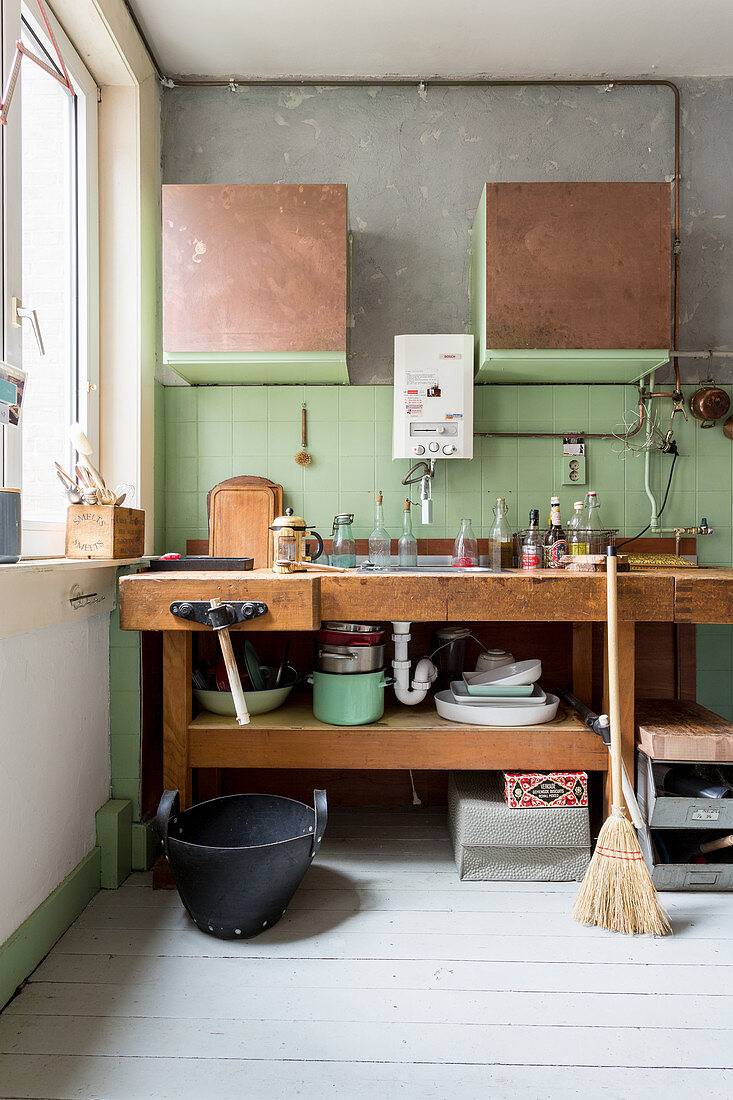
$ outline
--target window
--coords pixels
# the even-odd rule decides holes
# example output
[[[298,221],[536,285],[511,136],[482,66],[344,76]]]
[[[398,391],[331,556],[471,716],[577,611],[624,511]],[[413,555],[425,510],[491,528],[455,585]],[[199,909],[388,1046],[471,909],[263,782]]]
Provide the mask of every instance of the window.
[[[53,464],[58,460],[69,472],[76,459],[68,439],[68,425],[78,419],[95,447],[98,433],[97,397],[98,319],[97,236],[97,87],[46,6],[45,10],[74,87],[74,97],[29,59],[24,57],[4,136],[5,192],[5,359],[28,372],[20,428],[4,428],[4,483],[22,488],[23,528],[23,557],[62,555],[66,501]],[[20,20],[20,38],[31,51],[59,72],[58,60],[35,1],[4,0],[3,51],[8,69],[8,30]],[[22,317],[20,330],[13,323],[12,298],[36,312],[45,355],[31,320]]]

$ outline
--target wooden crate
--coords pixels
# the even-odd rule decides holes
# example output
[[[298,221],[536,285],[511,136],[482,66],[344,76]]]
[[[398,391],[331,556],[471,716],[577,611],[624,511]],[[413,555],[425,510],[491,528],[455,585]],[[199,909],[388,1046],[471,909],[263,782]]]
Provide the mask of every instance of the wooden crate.
[[[65,557],[76,559],[123,559],[139,557],[144,552],[145,514],[143,510],[101,505],[70,505],[67,514],[65,548]]]

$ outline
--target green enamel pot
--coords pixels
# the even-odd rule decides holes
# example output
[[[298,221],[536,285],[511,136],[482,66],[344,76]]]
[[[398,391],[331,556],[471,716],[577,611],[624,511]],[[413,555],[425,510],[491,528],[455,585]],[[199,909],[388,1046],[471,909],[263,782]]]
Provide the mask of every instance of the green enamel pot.
[[[313,714],[322,722],[335,725],[350,726],[369,724],[378,721],[384,713],[384,688],[393,682],[393,678],[386,675],[384,669],[373,672],[344,675],[334,673],[315,671],[306,679],[313,685]]]

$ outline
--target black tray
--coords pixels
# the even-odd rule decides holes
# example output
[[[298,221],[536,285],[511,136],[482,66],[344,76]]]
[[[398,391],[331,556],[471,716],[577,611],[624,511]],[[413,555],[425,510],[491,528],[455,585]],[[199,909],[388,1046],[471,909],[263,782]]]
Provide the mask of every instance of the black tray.
[[[158,572],[181,571],[189,572],[194,571],[241,571],[252,570],[254,566],[254,559],[250,557],[240,558],[217,558],[206,556],[182,556],[181,558],[168,560],[150,559],[150,570]]]

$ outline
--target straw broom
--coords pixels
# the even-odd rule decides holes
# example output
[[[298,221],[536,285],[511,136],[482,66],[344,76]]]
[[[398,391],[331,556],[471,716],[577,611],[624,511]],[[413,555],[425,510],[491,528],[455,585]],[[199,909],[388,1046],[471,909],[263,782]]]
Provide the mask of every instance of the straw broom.
[[[668,918],[661,905],[642,855],[634,827],[626,817],[622,793],[622,757],[620,727],[617,612],[616,547],[609,547],[607,553],[607,614],[608,670],[611,734],[612,813],[601,828],[595,850],[573,908],[573,915],[579,922],[623,933],[664,935],[672,932]]]

